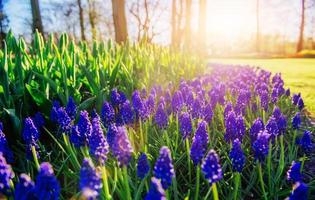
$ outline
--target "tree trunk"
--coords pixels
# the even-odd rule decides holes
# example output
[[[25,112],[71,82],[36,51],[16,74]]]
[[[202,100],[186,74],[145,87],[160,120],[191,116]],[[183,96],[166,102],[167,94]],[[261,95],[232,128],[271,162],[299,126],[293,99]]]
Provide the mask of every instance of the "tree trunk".
[[[79,18],[80,22],[81,38],[82,40],[86,40],[85,34],[84,21],[83,10],[81,0],[77,0],[77,2],[79,10]]]
[[[207,11],[206,13],[207,7],[207,0],[199,0],[199,16],[198,33],[198,39],[200,52],[201,54],[205,54],[207,41],[206,35],[207,36],[206,32],[207,30]]]
[[[36,30],[44,36],[44,32],[43,27],[42,20],[40,12],[39,1],[37,0],[30,0],[31,4],[32,14],[32,22],[33,20],[32,26],[32,30],[34,34],[36,31]]]
[[[172,47],[177,48],[177,24],[176,15],[177,17],[176,8],[176,2],[177,4],[176,0],[172,0],[172,5],[171,22],[171,41]]]
[[[185,41],[184,43],[186,50],[189,50],[191,46],[191,16],[191,10],[192,0],[186,0],[185,13]]]
[[[125,12],[125,1],[123,0],[112,0],[112,5],[113,17],[115,32],[115,41],[118,43],[123,43],[127,41],[128,34],[127,29],[126,19]]]
[[[304,33],[305,19],[305,0],[301,0],[301,19],[300,28],[298,41],[296,51],[297,53],[300,52],[303,48]]]
[[[259,12],[260,8],[259,4],[259,0],[256,0],[256,51],[257,53],[260,52],[260,25],[259,14],[260,16]]]
[[[96,17],[95,2],[94,0],[88,0],[89,10],[89,19],[91,27],[92,33],[92,39],[95,40],[96,40]]]

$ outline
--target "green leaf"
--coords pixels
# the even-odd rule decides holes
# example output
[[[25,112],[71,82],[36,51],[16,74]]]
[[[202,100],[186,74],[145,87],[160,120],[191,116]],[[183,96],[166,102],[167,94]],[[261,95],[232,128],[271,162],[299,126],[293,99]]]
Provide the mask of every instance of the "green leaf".
[[[27,90],[37,105],[40,106],[46,103],[50,103],[49,102],[48,98],[47,100],[44,93],[38,89],[36,88],[34,88],[28,84],[25,85],[25,86]]]

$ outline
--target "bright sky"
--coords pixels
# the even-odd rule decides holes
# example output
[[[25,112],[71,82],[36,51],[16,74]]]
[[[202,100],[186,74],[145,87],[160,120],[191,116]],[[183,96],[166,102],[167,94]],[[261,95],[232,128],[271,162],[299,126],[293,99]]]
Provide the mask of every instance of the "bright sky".
[[[256,0],[208,0],[208,23],[208,32],[210,40],[214,40],[219,36],[221,40],[229,41],[228,42],[250,37],[255,34],[256,28]],[[296,40],[299,26],[299,17],[300,9],[299,0],[260,0],[260,15],[261,31],[266,34],[274,33],[283,34],[289,39]],[[7,0],[5,7],[6,12],[8,13],[11,27],[15,34],[20,35],[30,33],[30,30],[26,28],[26,21],[31,22],[31,16],[29,3],[25,0]],[[198,0],[193,0],[193,13],[195,16],[192,21],[192,25],[195,30],[197,29],[198,12]],[[315,32],[315,23],[312,25],[310,20],[308,20],[305,29],[305,34],[310,35]],[[49,9],[48,2],[59,2],[62,0],[40,0],[41,7],[46,7],[43,9]],[[315,6],[312,10],[308,9],[306,16],[308,19],[315,18]],[[159,37],[163,38],[159,41],[168,40],[169,32],[159,36]],[[170,16],[164,16],[163,20],[167,20],[163,23],[169,26],[170,20]],[[164,5],[170,4],[171,0],[160,0]],[[59,27],[61,22],[54,22],[56,28]],[[101,0],[106,3],[110,4],[110,0]],[[135,29],[129,27],[129,30],[133,31]]]

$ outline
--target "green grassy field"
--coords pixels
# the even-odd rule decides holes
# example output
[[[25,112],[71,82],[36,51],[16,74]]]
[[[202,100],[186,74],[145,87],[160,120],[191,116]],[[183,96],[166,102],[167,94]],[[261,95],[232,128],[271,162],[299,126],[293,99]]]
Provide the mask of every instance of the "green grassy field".
[[[285,82],[285,86],[290,88],[292,93],[302,92],[301,93],[304,100],[307,110],[311,112],[313,118],[315,115],[315,59],[210,59],[210,62],[228,63],[235,64],[246,64],[258,66],[269,70],[275,73],[280,71]]]

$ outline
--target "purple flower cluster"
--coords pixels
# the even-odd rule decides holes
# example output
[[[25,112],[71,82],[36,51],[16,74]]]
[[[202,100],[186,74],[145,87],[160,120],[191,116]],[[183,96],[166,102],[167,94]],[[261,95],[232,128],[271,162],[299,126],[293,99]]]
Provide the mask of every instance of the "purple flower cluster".
[[[171,153],[169,149],[167,147],[163,146],[160,150],[160,154],[155,164],[153,172],[154,177],[155,177],[161,180],[162,186],[165,190],[172,184],[172,178],[176,177],[175,176],[174,166],[173,166],[172,162]]]
[[[137,168],[137,176],[141,179],[145,178],[145,177],[148,173],[150,170],[150,166],[148,161],[147,156],[145,153],[141,153],[141,154],[138,159]]]
[[[70,137],[70,141],[75,145],[73,146],[79,147],[84,146],[89,144],[89,139],[91,136],[92,129],[92,125],[89,119],[89,115],[87,111],[81,111],[80,113],[80,117],[78,122],[77,125],[72,127],[72,131]]]
[[[112,124],[109,128],[107,134],[107,140],[109,144],[111,150],[113,154],[116,158],[120,166],[127,166],[129,163],[131,159],[131,154],[133,153],[133,149],[130,143],[127,132],[126,128],[122,126],[116,126]]]
[[[237,138],[235,141],[234,139],[233,145],[231,151],[229,155],[230,158],[232,163],[232,167],[234,171],[240,172],[242,171],[245,164],[245,156],[243,150],[242,150],[240,141]]]
[[[94,158],[102,164],[104,164],[107,159],[107,155],[109,151],[109,146],[105,137],[103,133],[103,130],[101,126],[100,117],[96,114],[92,120],[92,128],[91,135],[89,139],[89,147],[91,155],[95,157]]]
[[[10,165],[8,164],[7,163],[5,158],[3,154],[1,152],[0,155],[0,193],[5,194],[10,194],[11,192],[11,183],[10,183],[14,177],[14,173]]]
[[[269,149],[269,142],[270,134],[265,130],[266,131],[261,131],[258,135],[256,140],[252,145],[253,151],[254,149],[255,159],[258,160],[259,162],[263,162],[268,153]]]
[[[61,189],[59,183],[54,174],[53,168],[52,167],[50,163],[45,162],[40,165],[40,167],[39,172],[36,179],[35,188],[34,190],[35,194],[38,199],[48,199],[55,200],[59,199],[60,191]]]
[[[5,157],[8,162],[11,163],[13,162],[13,153],[10,148],[7,141],[5,134],[3,132],[3,126],[1,122],[0,123],[0,151]]]
[[[219,157],[215,151],[214,150],[210,150],[205,158],[202,163],[201,167],[202,171],[205,176],[205,178],[209,181],[210,185],[217,182],[223,178],[222,168],[221,167]]]
[[[102,187],[101,177],[100,173],[96,170],[92,161],[88,158],[84,158],[81,168],[80,173],[80,182],[79,186],[81,191],[82,191],[87,188],[99,194],[100,191]]]
[[[199,121],[198,127],[194,136],[190,152],[190,156],[194,164],[195,165],[196,165],[200,164],[205,153],[207,151],[208,141],[207,123],[205,121],[201,121],[200,123]]]

